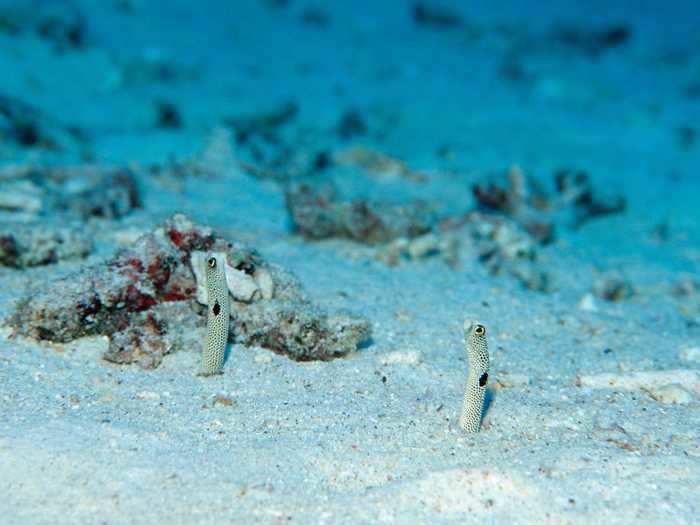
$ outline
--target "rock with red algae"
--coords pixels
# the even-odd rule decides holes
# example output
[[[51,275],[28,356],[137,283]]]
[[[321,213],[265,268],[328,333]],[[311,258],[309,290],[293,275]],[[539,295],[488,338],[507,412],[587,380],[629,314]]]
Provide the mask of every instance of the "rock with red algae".
[[[257,269],[273,278],[274,297],[260,294],[249,304],[234,300],[230,339],[248,345],[259,345],[297,360],[326,359],[345,354],[369,337],[369,325],[366,320],[345,314],[330,316],[307,300],[296,278],[279,268],[269,265],[253,250],[239,243],[232,243],[214,235],[210,228],[198,226],[183,215],[176,214],[159,227],[137,239],[134,245],[119,252],[110,260],[81,270],[29,291],[6,321],[19,335],[56,342],[67,342],[84,336],[105,335],[112,339],[104,359],[118,363],[134,363],[146,368],[158,366],[164,356],[177,347],[178,334],[183,337],[205,321],[197,312],[196,301],[197,282],[191,263],[193,251],[224,252],[230,267],[255,274]]]
[[[208,249],[216,244],[226,248],[226,241],[214,239],[210,230],[197,227],[182,215],[175,215],[162,226],[139,238],[134,245],[117,253],[112,259],[57,279],[46,286],[32,290],[19,302],[9,322],[19,334],[42,340],[65,342],[88,335],[111,335],[130,326],[133,314],[149,310],[159,303],[191,299],[194,293],[194,279],[187,263],[191,249]]]

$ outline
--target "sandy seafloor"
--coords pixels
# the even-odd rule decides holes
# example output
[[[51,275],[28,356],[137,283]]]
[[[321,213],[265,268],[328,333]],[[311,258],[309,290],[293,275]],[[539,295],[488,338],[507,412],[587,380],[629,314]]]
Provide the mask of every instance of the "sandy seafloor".
[[[64,273],[111,256],[123,242],[178,210],[258,249],[267,258],[295,272],[315,301],[327,308],[347,308],[371,319],[373,339],[347,358],[301,364],[263,349],[234,346],[221,377],[196,377],[199,347],[172,354],[154,371],[108,364],[99,358],[107,341],[96,338],[63,345],[39,344],[3,333],[0,342],[0,523],[700,523],[700,315],[696,301],[683,309],[671,292],[674,282],[700,273],[700,145],[679,145],[678,128],[698,129],[700,101],[688,86],[700,85],[700,9],[691,2],[500,2],[458,9],[469,27],[443,30],[415,26],[409,2],[276,2],[86,1],[72,2],[86,16],[87,46],[62,52],[30,33],[0,34],[0,90],[88,132],[90,156],[100,163],[157,162],[194,155],[224,117],[265,110],[289,99],[301,107],[297,121],[332,143],[333,126],[344,109],[380,107],[396,117],[385,136],[360,140],[429,174],[427,183],[408,189],[457,211],[472,208],[469,173],[501,170],[514,163],[544,177],[559,166],[576,166],[627,195],[625,214],[601,218],[576,231],[561,228],[557,241],[540,252],[560,272],[553,293],[530,292],[508,277],[490,276],[474,257],[464,257],[456,271],[438,259],[407,261],[394,268],[369,258],[347,256],[356,249],[349,241],[309,242],[292,233],[279,186],[246,175],[224,180],[187,179],[179,191],[142,179],[144,207],[118,221],[100,223],[97,251],[86,259],[23,270],[0,268],[0,309],[5,316],[30,282]],[[526,80],[508,81],[500,73],[509,40],[523,32],[535,40],[557,20],[588,27],[624,22],[632,31],[631,41],[596,58],[555,54],[541,43],[523,59]],[[479,318],[489,328],[492,398],[480,435],[464,435],[456,427],[467,369],[461,329],[464,318]],[[198,73],[171,83],[125,82],[119,64],[156,58]],[[596,299],[594,312],[579,307],[597,272],[621,270],[636,294],[619,304]],[[677,404],[647,390],[585,386],[579,378],[608,373],[626,379],[636,372],[653,372],[657,387],[682,398]],[[75,164],[84,150],[49,153],[2,145],[2,164],[41,161]],[[182,113],[183,127],[166,131],[153,126],[153,100],[170,99]],[[309,5],[325,12],[327,24],[301,21]],[[668,224],[668,240],[656,241],[651,232],[661,222]],[[434,153],[445,143],[453,153],[448,160]],[[212,403],[218,394],[234,400],[231,406]]]

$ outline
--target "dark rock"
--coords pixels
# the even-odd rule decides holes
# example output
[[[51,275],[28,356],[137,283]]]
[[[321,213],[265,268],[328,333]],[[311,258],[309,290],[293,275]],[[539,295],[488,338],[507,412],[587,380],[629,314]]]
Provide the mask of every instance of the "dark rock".
[[[368,131],[368,127],[360,112],[356,110],[347,110],[341,117],[336,128],[336,132],[341,139],[346,140],[359,136],[365,135]]]
[[[585,28],[572,25],[559,24],[553,28],[550,37],[555,43],[567,48],[581,53],[593,58],[596,58],[608,51],[625,45],[631,39],[632,33],[631,29],[625,24],[616,24],[601,28]]]
[[[459,14],[447,8],[434,5],[427,3],[421,2],[414,4],[412,14],[414,22],[418,25],[442,30],[447,29],[452,29],[457,28],[463,25],[463,20]]]
[[[156,123],[157,127],[175,129],[182,127],[182,118],[180,112],[174,103],[166,101],[159,101],[155,103],[156,119]]]
[[[319,28],[324,28],[330,26],[330,17],[327,12],[318,7],[308,6],[301,12],[301,19],[304,24]]]
[[[632,285],[620,275],[614,271],[603,275],[594,282],[593,287],[593,291],[596,296],[602,299],[613,302],[620,302],[631,297],[634,293],[634,289]]]

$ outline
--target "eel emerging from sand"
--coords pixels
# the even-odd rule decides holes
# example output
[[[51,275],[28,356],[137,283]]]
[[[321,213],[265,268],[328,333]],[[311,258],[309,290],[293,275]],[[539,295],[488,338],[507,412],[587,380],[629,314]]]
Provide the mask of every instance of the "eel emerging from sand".
[[[225,261],[223,256],[209,253],[206,262],[206,284],[208,299],[207,334],[205,346],[202,356],[202,365],[199,374],[205,376],[219,373],[224,365],[225,350],[228,338],[230,310],[228,291],[225,272]]]
[[[459,421],[460,427],[468,433],[478,433],[480,428],[489,368],[489,358],[485,326],[474,321],[465,320],[464,326],[465,344],[469,362],[469,369],[462,410]]]

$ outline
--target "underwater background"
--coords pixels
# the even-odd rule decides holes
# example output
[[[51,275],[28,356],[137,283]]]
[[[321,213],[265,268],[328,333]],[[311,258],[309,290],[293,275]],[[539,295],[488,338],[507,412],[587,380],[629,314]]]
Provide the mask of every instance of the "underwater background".
[[[0,523],[697,523],[700,505],[700,4],[692,1],[550,1],[526,2],[255,0],[0,0]],[[490,361],[480,433],[465,433],[457,424],[470,365],[463,323],[474,320],[485,326]],[[216,290],[205,268],[213,254],[220,265],[227,327],[223,336],[211,326]],[[216,336],[229,339],[222,373],[201,375],[202,352]]]

